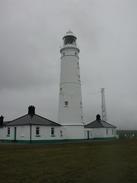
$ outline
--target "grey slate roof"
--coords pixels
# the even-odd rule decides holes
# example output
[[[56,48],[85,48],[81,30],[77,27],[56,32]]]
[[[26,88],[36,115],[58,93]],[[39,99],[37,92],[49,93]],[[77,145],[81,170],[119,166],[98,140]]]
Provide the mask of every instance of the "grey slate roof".
[[[116,128],[116,126],[112,125],[105,121],[103,121],[100,119],[96,119],[95,121],[91,122],[84,126],[86,128]]]
[[[8,126],[6,125],[12,121],[4,121],[3,124],[3,126]]]
[[[17,126],[32,125],[36,125],[51,126],[61,126],[61,125],[46,118],[40,116],[36,114],[35,114],[32,116],[28,114],[25,115],[20,117],[7,123],[8,124],[4,123],[4,125],[9,126]]]

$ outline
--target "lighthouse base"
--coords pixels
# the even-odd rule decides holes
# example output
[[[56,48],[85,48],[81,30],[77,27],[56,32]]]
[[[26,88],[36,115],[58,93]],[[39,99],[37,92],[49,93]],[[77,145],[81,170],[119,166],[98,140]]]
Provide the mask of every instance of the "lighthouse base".
[[[63,125],[62,129],[63,127],[63,139],[84,139],[84,125]]]

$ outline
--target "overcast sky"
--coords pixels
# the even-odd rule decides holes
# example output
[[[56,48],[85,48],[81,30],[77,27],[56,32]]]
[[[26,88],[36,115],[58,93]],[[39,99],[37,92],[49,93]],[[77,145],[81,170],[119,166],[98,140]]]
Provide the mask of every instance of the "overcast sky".
[[[36,112],[41,115],[50,119],[57,121],[59,89],[60,65],[60,47],[62,44],[62,38],[66,31],[70,29],[74,32],[77,37],[77,42],[80,49],[80,66],[82,89],[84,120],[87,122],[93,121],[97,113],[101,113],[101,98],[100,89],[105,87],[106,104],[108,121],[120,128],[129,129],[137,128],[137,0],[58,0],[0,0],[0,113],[5,116],[5,120],[11,120],[27,113],[27,107],[32,104],[36,106]]]

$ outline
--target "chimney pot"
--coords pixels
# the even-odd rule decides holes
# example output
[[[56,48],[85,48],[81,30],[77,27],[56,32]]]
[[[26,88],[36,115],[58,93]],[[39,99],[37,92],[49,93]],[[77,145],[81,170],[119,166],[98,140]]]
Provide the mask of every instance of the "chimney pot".
[[[31,106],[28,107],[28,113],[32,118],[34,114],[35,116],[35,107],[31,105]]]
[[[99,114],[96,115],[96,120],[99,121],[101,120],[101,118]]]

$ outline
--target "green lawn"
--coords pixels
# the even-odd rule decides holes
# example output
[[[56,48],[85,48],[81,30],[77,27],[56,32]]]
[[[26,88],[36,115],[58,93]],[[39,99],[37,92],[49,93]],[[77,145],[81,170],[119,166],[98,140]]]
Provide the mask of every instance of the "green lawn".
[[[60,183],[133,183],[131,182],[137,183],[137,140],[114,140],[116,141],[96,142],[89,143],[63,144],[50,144],[52,145],[28,144],[25,145],[21,144],[0,144],[0,183]]]

